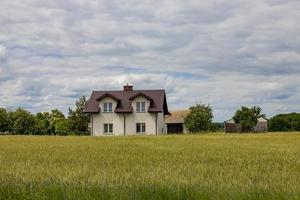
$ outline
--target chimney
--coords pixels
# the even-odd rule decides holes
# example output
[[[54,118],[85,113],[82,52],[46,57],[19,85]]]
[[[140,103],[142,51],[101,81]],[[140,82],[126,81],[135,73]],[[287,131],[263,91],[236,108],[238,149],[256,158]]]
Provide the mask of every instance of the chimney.
[[[128,85],[123,86],[123,91],[133,91],[133,86],[131,85],[126,84]]]

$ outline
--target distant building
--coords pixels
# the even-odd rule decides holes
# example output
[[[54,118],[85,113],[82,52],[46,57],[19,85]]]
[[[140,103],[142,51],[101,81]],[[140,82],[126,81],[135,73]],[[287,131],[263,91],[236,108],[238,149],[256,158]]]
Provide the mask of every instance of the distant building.
[[[179,110],[175,111],[171,111],[171,115],[166,117],[165,120],[166,127],[167,131],[168,134],[177,133],[181,133],[186,132],[186,130],[184,126],[184,118],[189,114],[189,110]]]
[[[240,124],[236,123],[235,123],[233,119],[231,119],[224,122],[225,130],[226,133],[238,133],[242,132],[242,128]],[[258,133],[267,132],[268,130],[268,121],[264,118],[262,117],[258,119],[258,121],[257,125],[253,128],[253,132]]]

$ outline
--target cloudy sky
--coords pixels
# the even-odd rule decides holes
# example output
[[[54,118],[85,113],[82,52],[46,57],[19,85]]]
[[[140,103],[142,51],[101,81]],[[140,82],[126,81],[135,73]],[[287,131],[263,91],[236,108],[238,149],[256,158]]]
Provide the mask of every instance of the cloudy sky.
[[[198,102],[213,105],[215,121],[221,121],[231,117],[236,109],[243,105],[251,106],[256,105],[261,106],[268,117],[276,114],[296,111],[300,113],[300,0],[200,0],[196,1],[170,0],[149,1],[133,0],[53,0],[49,1],[35,0],[0,0],[0,107],[16,108],[23,107],[33,112],[44,111],[57,108],[66,112],[78,97],[84,95],[89,96],[92,90],[119,89],[126,83],[132,83],[136,89],[166,89],[170,110],[186,108]]]

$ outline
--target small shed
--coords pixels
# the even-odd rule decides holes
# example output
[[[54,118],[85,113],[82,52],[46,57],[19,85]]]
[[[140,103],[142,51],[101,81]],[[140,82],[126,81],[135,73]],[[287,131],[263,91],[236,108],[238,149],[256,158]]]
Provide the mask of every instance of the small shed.
[[[189,111],[190,110],[178,110],[174,111],[170,111],[171,115],[166,117],[165,119],[166,129],[167,127],[167,132],[168,134],[181,133],[185,132],[184,122],[184,118],[188,115]]]
[[[268,130],[268,120],[262,117],[258,119],[258,123],[257,124],[254,128],[254,132],[267,132]]]
[[[228,133],[240,133],[242,130],[242,128],[240,124],[236,123],[235,123],[233,119],[231,119],[224,122],[224,124],[225,132]]]
[[[224,122],[225,132],[228,133],[238,133],[242,132],[242,128],[240,124],[236,123],[235,123],[233,119],[231,119]],[[258,119],[258,121],[257,125],[253,128],[253,132],[258,133],[267,132],[268,130],[268,121],[264,118],[262,117]]]

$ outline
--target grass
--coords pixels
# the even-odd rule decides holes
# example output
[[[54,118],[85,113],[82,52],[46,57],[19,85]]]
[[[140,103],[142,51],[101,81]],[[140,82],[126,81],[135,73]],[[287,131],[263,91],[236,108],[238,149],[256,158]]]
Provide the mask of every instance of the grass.
[[[95,137],[77,137],[33,136],[0,136],[0,199],[119,199],[241,199],[300,199],[300,133],[270,133],[268,134],[251,134],[247,135],[235,134],[213,134],[170,136]]]

